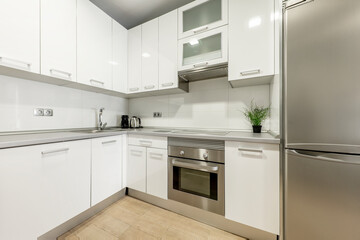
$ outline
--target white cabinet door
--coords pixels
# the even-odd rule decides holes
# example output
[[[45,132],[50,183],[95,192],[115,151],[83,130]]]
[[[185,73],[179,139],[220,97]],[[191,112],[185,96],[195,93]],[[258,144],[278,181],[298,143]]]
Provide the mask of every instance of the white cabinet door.
[[[179,33],[179,39],[191,36],[212,29],[219,27],[228,23],[228,0],[196,0],[178,9],[179,13],[178,21],[179,27],[178,31]]]
[[[0,190],[1,194],[0,203],[0,239],[34,239],[82,212],[90,207],[90,172],[91,150],[91,142],[86,140],[71,142],[50,144],[27,147],[0,150]],[[18,230],[21,225],[21,231]]]
[[[164,15],[159,17],[159,89],[177,88],[178,86],[177,58],[177,9]]]
[[[159,50],[159,19],[157,18],[143,24],[142,25],[142,66],[142,78],[141,76],[142,82],[142,92],[149,91],[153,91],[158,89],[159,81],[159,54],[158,56]]]
[[[167,150],[163,149],[147,148],[147,182],[146,180],[147,186],[147,193],[167,200],[168,177],[167,176],[168,169],[167,166]]]
[[[275,5],[274,0],[229,0],[229,81],[243,79],[255,78],[274,75],[275,67],[274,63],[275,61],[275,42],[274,44],[275,38],[274,34],[275,28]]]
[[[127,47],[128,36],[127,29],[114,20],[112,20],[112,63],[111,61],[112,67],[112,76],[113,90],[118,92],[127,93],[127,89],[128,73],[127,75],[128,67],[127,61],[128,55],[128,45]]]
[[[133,93],[140,92],[141,90],[141,80],[142,74],[141,67],[142,63],[141,48],[141,25],[128,30],[128,93]]]
[[[231,220],[278,235],[279,233],[279,217],[280,213],[279,206],[279,186],[280,182],[279,151],[279,145],[235,142],[225,142],[225,180],[226,184],[225,189],[225,217]]]
[[[77,76],[78,82],[88,85],[112,90],[112,66],[111,62],[112,56],[112,26],[110,17],[88,0],[77,0],[78,5],[77,6]]]
[[[146,157],[147,153],[145,147],[133,146],[129,145],[128,148],[127,170],[127,187],[143,192],[146,192]]]
[[[41,0],[41,74],[76,82],[76,1],[72,0]]]
[[[217,65],[222,64],[228,62],[228,32],[227,25],[219,28],[212,30],[206,32],[195,36],[184,39],[178,41],[178,71],[187,70],[201,68],[212,65]]]
[[[122,136],[117,136],[113,137],[99,138],[92,140],[92,182],[91,205],[93,206],[98,203],[114,194],[122,189]]]
[[[0,0],[0,31],[1,35],[0,40],[0,65],[11,67],[36,73],[40,73],[40,0]]]

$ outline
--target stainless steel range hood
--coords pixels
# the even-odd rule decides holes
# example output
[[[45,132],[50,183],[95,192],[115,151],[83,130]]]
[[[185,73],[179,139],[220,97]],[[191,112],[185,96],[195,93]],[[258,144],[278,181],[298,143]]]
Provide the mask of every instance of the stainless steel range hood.
[[[228,65],[227,63],[223,64],[208,66],[203,67],[199,68],[190,69],[190,70],[179,71],[178,74],[179,78],[189,82],[192,81],[197,81],[210,79],[215,78],[225,77],[228,76]]]

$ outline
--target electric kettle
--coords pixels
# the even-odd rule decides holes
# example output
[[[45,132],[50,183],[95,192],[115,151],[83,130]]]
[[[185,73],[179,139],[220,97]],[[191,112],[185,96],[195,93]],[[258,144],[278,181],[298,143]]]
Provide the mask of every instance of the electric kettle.
[[[139,117],[133,116],[132,118],[131,116],[130,123],[130,127],[133,128],[140,128],[141,126],[141,119]]]

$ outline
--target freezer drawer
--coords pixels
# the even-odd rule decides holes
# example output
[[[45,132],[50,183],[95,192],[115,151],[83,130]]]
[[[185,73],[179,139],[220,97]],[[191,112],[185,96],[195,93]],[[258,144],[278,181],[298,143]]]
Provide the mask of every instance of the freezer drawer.
[[[359,239],[360,233],[360,156],[310,152],[311,151],[304,151],[286,150],[285,191],[285,240],[350,240]]]

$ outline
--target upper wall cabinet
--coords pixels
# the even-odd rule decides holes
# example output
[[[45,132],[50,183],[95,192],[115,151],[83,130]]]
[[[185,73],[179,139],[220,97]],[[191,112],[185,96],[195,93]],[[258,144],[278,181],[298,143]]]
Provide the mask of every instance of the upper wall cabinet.
[[[228,60],[228,37],[227,25],[222,27],[205,32],[192,37],[186,38],[178,41],[178,70],[180,71],[194,69],[204,67],[210,65],[216,65],[226,63]]]
[[[158,77],[159,79],[159,19],[157,18],[143,24],[142,27],[142,55],[141,53],[142,59],[141,69],[142,75],[141,77],[142,81],[142,92],[149,91],[153,91],[158,89],[159,82]]]
[[[72,81],[76,81],[76,1],[72,0],[55,0],[51,1],[47,0],[41,0],[41,74]]]
[[[125,28],[116,21],[112,20],[112,63],[111,61],[112,67],[112,77],[113,89],[114,91],[126,93],[127,91],[128,66],[127,62],[128,52],[128,48],[127,43],[128,39],[128,32],[126,28]]]
[[[0,31],[1,35],[0,40],[0,64],[5,66],[36,73],[40,73],[40,0],[0,0]]]
[[[164,15],[159,17],[159,89],[178,88],[177,60],[177,9]]]
[[[178,21],[179,27],[178,31],[179,35],[179,39],[187,37],[224,25],[228,23],[228,0],[197,0],[178,9]]]
[[[142,34],[141,25],[128,30],[128,93],[133,93],[140,92],[141,90],[141,79],[142,73],[141,69],[142,61],[141,50],[142,38]]]
[[[274,0],[229,0],[229,80],[232,86],[240,86],[269,83],[275,71],[275,23],[276,17]]]
[[[78,65],[77,63],[78,82],[88,85],[108,89],[112,89],[112,35],[112,19],[101,10],[88,0],[78,0],[77,13],[77,57]]]

